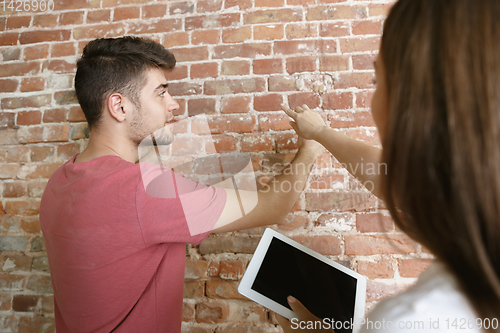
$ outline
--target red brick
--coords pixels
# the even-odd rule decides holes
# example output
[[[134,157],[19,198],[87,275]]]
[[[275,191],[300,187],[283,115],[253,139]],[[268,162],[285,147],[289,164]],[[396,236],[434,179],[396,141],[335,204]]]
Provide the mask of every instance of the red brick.
[[[163,46],[168,49],[169,48],[177,46],[181,46],[188,45],[189,43],[189,37],[188,33],[184,32],[177,32],[175,33],[166,34],[165,33],[164,38]]]
[[[179,19],[163,19],[152,23],[149,23],[141,21],[135,22],[133,21],[129,23],[128,34],[141,34],[164,33],[169,32],[178,31],[182,30],[182,21]]]
[[[44,275],[31,275],[28,279],[28,281],[26,287],[27,290],[31,290],[35,292],[42,293],[53,293],[52,287],[51,280],[50,276]]]
[[[202,98],[198,99],[194,99],[188,100],[188,116],[192,116],[200,114],[208,114],[215,113],[215,99],[211,98]]]
[[[50,94],[46,95],[35,95],[27,97],[20,97],[6,98],[2,99],[1,104],[2,109],[13,109],[33,107],[41,107],[49,105],[51,101],[51,95]]]
[[[77,104],[78,104],[78,101],[74,90],[70,90],[68,91],[59,91],[54,93],[54,98],[56,102],[56,104],[60,105]]]
[[[283,63],[282,59],[258,59],[253,61],[253,73],[256,74],[279,74],[283,73]]]
[[[246,299],[246,297],[242,295],[238,292],[238,287],[239,283],[236,281],[212,280],[206,282],[206,291],[207,297],[214,299],[220,298],[225,299]]]
[[[16,215],[33,216],[39,213],[40,200],[31,199],[23,200],[16,199],[16,201],[9,201],[5,203],[5,210],[7,214],[12,215]]]
[[[380,35],[382,34],[382,21],[360,21],[356,22],[353,22],[352,26],[352,30],[354,35],[369,35],[373,34]]]
[[[284,26],[281,24],[275,24],[271,26],[261,25],[253,26],[254,34],[254,40],[274,40],[283,39],[284,35]]]
[[[68,160],[77,153],[81,153],[80,145],[77,143],[71,143],[59,145],[57,147],[57,154],[58,160],[62,161],[66,161]]]
[[[206,63],[192,64],[191,66],[191,70],[190,74],[192,79],[196,78],[200,78],[217,77],[218,75],[218,64],[214,62],[215,63]]]
[[[60,59],[55,59],[44,63],[42,70],[43,71],[45,72],[46,70],[51,71],[55,73],[62,74],[71,74],[76,72],[76,64],[72,62],[68,62],[64,60]]]
[[[28,184],[28,189],[27,189],[29,197],[42,197],[45,188],[47,183],[47,181],[43,180],[39,180],[37,181],[29,181]],[[38,219],[36,222],[32,224],[38,224],[38,229],[39,227]]]
[[[254,98],[254,109],[257,111],[277,111],[281,110],[281,105],[283,102],[283,98],[281,95],[275,94],[268,94],[260,96],[256,95]]]
[[[245,270],[245,265],[243,262],[236,260],[225,260],[220,262],[220,266],[219,275],[222,279],[237,280],[241,280]]]
[[[290,122],[290,118],[286,114],[282,113],[272,114],[259,115],[259,130],[262,131],[270,131],[268,130],[279,131],[288,130],[292,129]]]
[[[99,2],[92,1],[70,0],[55,0],[54,2],[55,6],[54,6],[56,10],[81,9],[84,8],[89,8],[98,7],[100,6]]]
[[[52,28],[57,26],[58,15],[54,14],[43,14],[39,15],[35,15],[34,17],[32,26],[35,27],[50,27]]]
[[[214,145],[215,148],[218,153],[237,151],[238,149],[237,145],[238,141],[237,139],[231,136],[227,135],[213,135],[212,138]]]
[[[114,12],[113,21],[120,21],[125,20],[136,19],[140,18],[140,7],[123,7],[121,8],[115,8]]]
[[[279,224],[278,225],[279,229],[281,230],[290,231],[295,230],[300,228],[304,228],[310,223],[309,218],[305,215],[288,214],[284,221]]]
[[[243,114],[239,115],[227,115],[224,117],[220,117],[210,118],[208,122],[210,129],[212,134],[219,134],[228,132],[243,133],[247,133],[254,132],[255,130],[256,119],[250,115]]]
[[[237,57],[250,58],[254,58],[258,56],[267,56],[271,55],[272,47],[271,43],[245,43],[243,44],[219,45],[214,47],[214,51],[212,55],[213,59],[225,59]]]
[[[167,80],[167,81],[180,80],[187,78],[188,78],[188,66],[183,65],[179,65],[175,67],[174,68],[174,69],[170,71],[165,71],[164,73]]]
[[[365,211],[371,209],[376,208],[376,198],[371,194],[364,192],[357,193],[343,192],[322,192],[318,193],[305,193],[306,206],[306,210],[311,211],[338,211],[342,212],[349,211]]]
[[[198,47],[182,48],[171,49],[170,51],[174,54],[177,61],[180,62],[193,61],[197,61],[208,60],[209,56],[209,54],[208,50],[206,46],[202,46]]]
[[[203,281],[185,281],[184,285],[183,296],[185,298],[195,298],[204,297],[205,293],[205,282]]]
[[[224,61],[221,66],[221,74],[224,75],[246,75],[250,74],[250,62],[245,60],[236,60],[234,61]]]
[[[41,122],[41,112],[39,111],[22,111],[18,113],[17,122],[18,125],[31,125],[40,124]]]
[[[415,253],[417,248],[416,243],[405,235],[395,234],[389,234],[385,235],[372,235],[346,236],[344,237],[345,245],[345,255],[362,255],[385,254],[398,254]]]
[[[261,92],[265,90],[265,83],[264,79],[260,78],[250,78],[248,79],[231,79],[212,81],[206,81],[204,85],[204,91],[206,95],[218,95],[229,94],[246,93]]]
[[[19,169],[19,165],[15,164],[3,164],[1,165],[0,166],[0,178],[3,179],[11,179],[15,178]]]
[[[224,235],[219,237],[210,237],[208,238],[200,244],[200,252],[202,255],[212,253],[214,254],[219,253],[244,253],[253,254],[256,248],[260,238],[231,236]]]
[[[229,318],[230,309],[228,304],[224,302],[220,301],[204,301],[197,304],[196,307],[196,321],[200,323],[219,323],[228,322]]]
[[[89,11],[87,14],[87,23],[95,23],[106,22],[110,22],[111,18],[111,10],[107,9],[103,9],[101,10],[97,10]]]
[[[334,6],[328,5],[326,6],[318,6],[309,8],[306,15],[306,19],[309,21],[324,20],[331,20],[354,19],[361,19],[367,16],[365,7],[358,6],[342,5]]]
[[[124,27],[123,23],[114,23],[110,24],[106,24],[86,26],[81,26],[74,29],[73,33],[73,37],[77,40],[86,39],[107,38],[118,37],[124,35],[125,31],[125,27]]]
[[[18,81],[14,79],[3,79],[5,80],[0,80],[0,92],[13,92],[17,90],[18,85]]]
[[[378,55],[374,54],[367,54],[369,55],[362,54],[364,55],[356,55],[352,56],[353,60],[353,69],[356,70],[374,70],[374,63]]]
[[[375,125],[373,118],[370,112],[366,111],[347,112],[345,111],[339,111],[328,115],[328,119],[332,128],[344,128],[365,126],[370,127],[374,127]]]
[[[60,124],[54,125],[56,124],[47,126],[44,127],[43,136],[44,142],[65,142],[69,141],[69,134],[70,126],[65,124],[59,125]]]
[[[25,146],[18,146],[16,147],[11,147],[7,148],[7,154],[6,158],[7,162],[16,162],[20,163],[25,162],[29,162],[30,160],[30,148]]]
[[[229,27],[239,23],[240,17],[240,13],[227,13],[229,14],[206,15],[190,17],[189,16],[185,18],[185,27],[186,31],[200,29],[214,28]]]
[[[40,63],[36,62],[23,62],[25,63],[2,64],[0,64],[0,77],[23,76],[30,76],[38,74],[40,70]]]
[[[338,255],[342,253],[341,244],[341,240],[338,236],[322,235],[316,235],[314,236],[298,236],[292,237],[292,239],[315,251],[320,253],[324,255]]]
[[[398,261],[399,273],[401,277],[410,278],[417,278],[422,272],[426,270],[432,261],[431,259],[399,259]]]
[[[284,0],[255,0],[255,7],[284,7]]]
[[[340,55],[341,56],[335,55],[324,55],[320,57],[320,71],[329,71],[327,72],[336,71],[345,71],[349,69],[349,57]]]
[[[49,45],[47,44],[43,44],[39,45],[29,46],[24,49],[24,58],[26,61],[38,59],[44,59],[48,57],[49,55]]]
[[[170,15],[184,14],[189,13],[193,13],[194,9],[194,3],[190,2],[185,1],[187,2],[170,3],[169,10]]]
[[[276,147],[278,152],[281,152],[285,150],[294,150],[298,149],[297,140],[297,135],[294,133],[276,133],[275,136],[276,143]]]
[[[39,91],[44,90],[45,86],[45,78],[35,78],[37,77],[33,78],[22,79],[20,91],[22,92]]]
[[[183,82],[173,82],[169,84],[169,89],[168,87],[169,92],[172,96],[191,95],[197,95],[201,93],[202,89],[201,85],[197,83]]]
[[[287,73],[292,74],[299,72],[314,72],[316,69],[316,59],[315,57],[305,56],[300,57],[287,58],[286,62]]]
[[[195,315],[195,308],[193,303],[188,303],[185,301],[183,302],[182,315],[182,321],[185,322],[189,322],[194,321]]]
[[[300,21],[302,18],[302,8],[282,8],[284,9],[268,10],[259,10],[252,12],[244,14],[244,24],[246,25],[250,24],[269,23],[287,22]]]
[[[310,188],[315,189],[332,189],[334,184],[337,183],[341,183],[341,185],[344,181],[344,177],[343,175],[333,174],[326,174],[324,175],[315,175],[311,177],[310,184]]]
[[[15,119],[16,113],[12,112],[0,112],[0,128],[13,128],[15,125]]]
[[[20,60],[20,54],[21,52],[20,48],[14,47],[16,48],[4,48],[1,52],[2,57],[4,62],[18,60]]]
[[[374,73],[358,73],[342,73],[340,74],[337,82],[335,82],[335,87],[339,89],[346,89],[354,87],[361,89],[366,89],[373,88],[373,83]]]
[[[152,4],[150,5],[146,5],[142,7],[142,18],[145,19],[160,17],[164,17],[165,16],[167,12],[167,8],[166,4]]]
[[[394,4],[395,3],[387,3],[383,4],[370,4],[368,5],[369,15],[370,17],[377,16],[388,16],[390,10]]]
[[[319,31],[319,36],[322,37],[339,37],[348,36],[350,33],[348,24],[344,22],[340,22],[332,23],[323,22],[320,24]]]
[[[18,40],[19,34],[20,33],[2,33],[0,36],[0,46],[5,46],[16,45]]]
[[[251,26],[243,26],[245,27],[241,27],[226,29],[222,31],[222,39],[223,43],[239,43],[251,39],[252,32],[251,30]]]
[[[221,114],[238,113],[248,113],[250,110],[251,96],[223,96],[221,100]]]
[[[247,9],[252,7],[253,3],[251,0],[226,0],[224,4],[226,9],[232,8],[237,6],[241,9]]]
[[[365,37],[367,38],[359,37],[354,38],[344,38],[340,39],[340,48],[342,53],[366,52],[369,51],[378,51],[380,46],[380,42],[381,38],[379,37]]]
[[[371,103],[374,92],[375,91],[365,91],[367,92],[362,92],[356,93],[356,106],[360,108],[369,108],[371,107]]]
[[[320,96],[318,94],[311,92],[302,92],[298,93],[292,94],[288,96],[288,103],[290,108],[295,109],[297,106],[301,106],[305,104],[310,108],[313,109],[319,107],[321,100]]]
[[[358,261],[357,264],[358,270],[357,268],[358,273],[363,275],[371,279],[381,278],[384,279],[390,278],[394,278],[394,270],[391,261],[384,259],[375,262],[365,261]]]
[[[269,91],[296,91],[298,90],[297,85],[295,79],[289,76],[271,76],[269,79]]]
[[[51,57],[54,58],[60,57],[71,56],[76,54],[76,50],[75,45],[72,41],[68,43],[61,43],[53,44],[51,47]]]
[[[3,191],[3,196],[7,198],[15,198],[25,196],[27,193],[27,187],[25,182],[23,181],[14,181],[12,182],[4,182]]]
[[[220,11],[222,8],[222,0],[198,0],[196,4],[196,8],[198,13],[211,12]]]
[[[44,30],[42,31],[36,31],[24,32],[20,34],[19,40],[20,44],[26,44],[46,42],[57,41],[68,41],[71,35],[71,30]]]
[[[317,37],[318,35],[318,25],[315,23],[298,23],[296,24],[290,24],[286,26],[286,35],[287,39],[297,39],[302,38]]]
[[[323,95],[323,105],[326,110],[349,109],[353,108],[353,96],[351,92],[342,92],[340,93],[327,93]]]
[[[299,5],[303,6],[312,5],[316,4],[316,0],[287,0],[287,4],[290,5]]]
[[[85,122],[86,120],[85,116],[80,106],[76,106],[71,108],[68,115],[68,122]]]
[[[84,12],[83,11],[79,11],[77,12],[66,12],[61,14],[59,20],[59,25],[74,25],[72,24],[78,25],[83,23]]]
[[[176,156],[195,155],[199,154],[203,151],[204,145],[203,139],[195,137],[196,138],[186,138],[182,140],[175,140],[172,144],[172,155]]]
[[[209,44],[219,44],[221,40],[221,31],[219,30],[198,30],[192,32],[192,45]]]
[[[274,42],[274,53],[279,54],[291,55],[303,53],[313,53],[316,49],[318,43],[314,40],[303,40],[299,41],[278,41]]]
[[[241,140],[241,152],[253,152],[274,151],[272,138],[270,136],[263,134],[246,134]]]
[[[9,16],[7,19],[7,23],[6,27],[8,30],[13,29],[18,29],[22,28],[29,27],[31,20],[31,16],[22,16],[12,15],[14,16]]]
[[[53,109],[45,110],[43,116],[43,122],[46,123],[61,122],[65,122],[67,119],[67,110],[65,109],[59,108],[57,109]]]

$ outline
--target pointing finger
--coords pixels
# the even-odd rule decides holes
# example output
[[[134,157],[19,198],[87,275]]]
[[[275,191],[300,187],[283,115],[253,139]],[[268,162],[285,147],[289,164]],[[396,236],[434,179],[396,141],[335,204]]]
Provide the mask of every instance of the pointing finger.
[[[283,111],[289,116],[295,120],[296,120],[296,113],[287,106],[283,104],[281,106]]]
[[[303,304],[293,297],[292,296],[288,296],[287,300],[290,306],[295,313],[301,320],[306,321],[311,321],[320,320],[320,319],[312,314]]]

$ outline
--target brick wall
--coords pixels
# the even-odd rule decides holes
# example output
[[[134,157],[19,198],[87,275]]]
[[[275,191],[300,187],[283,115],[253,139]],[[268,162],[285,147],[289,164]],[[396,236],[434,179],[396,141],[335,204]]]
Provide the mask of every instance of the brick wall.
[[[85,147],[87,135],[85,120],[73,91],[73,78],[77,56],[89,40],[99,37],[112,37],[130,34],[150,37],[161,43],[176,55],[179,64],[171,75],[170,91],[181,105],[179,115],[207,114],[217,149],[221,151],[244,151],[252,155],[258,178],[264,179],[292,158],[296,150],[296,139],[279,105],[284,102],[292,106],[305,103],[322,111],[331,127],[374,146],[379,144],[369,107],[374,88],[372,82],[374,60],[378,49],[383,21],[391,1],[334,0],[54,0],[54,11],[33,11],[30,6],[20,12],[14,12],[0,4],[0,252],[0,332],[54,332],[53,297],[46,254],[38,220],[40,198],[47,180],[55,169]],[[276,228],[283,233],[368,277],[367,311],[382,298],[406,288],[428,264],[430,255],[395,228],[382,203],[372,196],[329,155],[325,154],[316,163],[307,188],[282,226]],[[275,319],[266,309],[240,296],[236,289],[264,229],[257,229],[236,233],[213,235],[198,247],[188,246],[183,321],[184,332],[278,332]]]

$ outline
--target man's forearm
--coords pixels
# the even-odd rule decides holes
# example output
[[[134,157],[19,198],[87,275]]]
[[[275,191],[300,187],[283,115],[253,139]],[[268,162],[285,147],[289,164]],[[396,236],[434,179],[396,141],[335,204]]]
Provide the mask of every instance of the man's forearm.
[[[379,198],[383,199],[381,191],[380,180],[380,176],[388,171],[386,165],[381,163],[382,150],[371,146],[349,137],[326,126],[324,126],[315,139],[320,143],[355,177],[374,194]]]

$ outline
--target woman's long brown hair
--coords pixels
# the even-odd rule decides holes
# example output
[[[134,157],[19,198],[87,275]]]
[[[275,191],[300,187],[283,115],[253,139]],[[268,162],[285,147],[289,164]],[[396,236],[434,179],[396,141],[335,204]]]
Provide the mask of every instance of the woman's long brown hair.
[[[395,222],[400,228],[429,249],[456,276],[463,291],[480,317],[493,319],[500,317],[500,35],[500,0],[400,0],[393,7],[385,23],[380,56],[385,67],[389,106],[386,133],[383,144],[383,160],[388,166],[383,182],[386,204]]]

